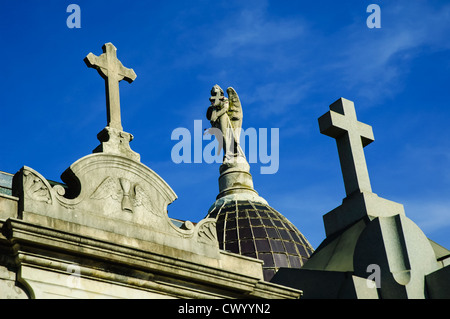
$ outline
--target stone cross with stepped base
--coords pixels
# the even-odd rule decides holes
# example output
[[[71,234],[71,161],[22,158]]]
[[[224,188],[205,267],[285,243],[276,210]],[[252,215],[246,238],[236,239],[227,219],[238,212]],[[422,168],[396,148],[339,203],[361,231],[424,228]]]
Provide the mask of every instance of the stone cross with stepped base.
[[[342,98],[330,105],[330,111],[324,115],[319,120],[319,124],[321,133],[336,139],[336,140],[347,197],[355,192],[372,192],[363,148],[375,140],[371,126],[357,121],[354,105],[351,101]]]
[[[103,54],[96,56],[92,53],[89,53],[84,60],[88,67],[96,69],[105,81],[107,113],[107,125],[97,136],[101,144],[92,152],[96,153],[101,152],[114,154],[124,156],[140,162],[140,155],[131,150],[128,143],[133,139],[133,135],[129,133],[124,132],[122,127],[121,120],[119,86],[119,82],[124,80],[130,83],[136,79],[136,73],[131,69],[124,67],[117,57],[117,48],[111,43],[106,43],[103,47]]]
[[[305,292],[302,298],[356,298],[360,299],[371,298],[387,299],[392,298],[438,298],[449,296],[450,268],[450,259],[448,251],[429,240],[417,225],[405,215],[403,205],[378,197],[372,191],[363,148],[374,140],[372,129],[369,125],[358,122],[353,102],[342,98],[330,105],[330,111],[319,118],[320,132],[336,139],[346,193],[341,205],[323,216],[326,238],[319,246],[301,269],[280,269],[271,282],[301,289]]]
[[[319,127],[321,133],[336,139],[339,156],[344,182],[347,197],[343,200],[343,204],[330,212],[324,216],[325,227],[327,236],[346,227],[365,216],[370,218],[391,216],[399,214],[404,215],[403,205],[378,197],[372,190],[363,148],[375,140],[371,126],[358,121],[356,115],[355,107],[353,102],[343,98],[341,98],[330,105],[330,111],[319,118]]]

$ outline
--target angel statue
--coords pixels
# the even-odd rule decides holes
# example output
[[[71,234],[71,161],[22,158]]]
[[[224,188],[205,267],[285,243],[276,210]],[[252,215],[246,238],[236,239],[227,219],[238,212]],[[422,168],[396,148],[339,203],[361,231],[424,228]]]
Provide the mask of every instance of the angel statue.
[[[237,163],[247,163],[244,152],[240,146],[240,135],[241,131],[243,114],[241,104],[238,96],[235,90],[231,86],[227,90],[228,98],[224,97],[224,92],[220,86],[216,85],[212,88],[210,100],[211,104],[208,108],[206,117],[210,122],[213,129],[212,131],[219,143],[219,149],[223,147],[224,154],[223,161],[223,165],[231,166]]]

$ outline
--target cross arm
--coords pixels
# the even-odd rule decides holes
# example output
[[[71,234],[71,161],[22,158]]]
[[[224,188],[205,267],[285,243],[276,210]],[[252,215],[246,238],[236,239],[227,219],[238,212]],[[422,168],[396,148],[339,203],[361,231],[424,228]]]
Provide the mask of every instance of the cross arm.
[[[124,67],[120,62],[119,70],[118,72],[122,77],[123,75],[123,79],[129,83],[133,82],[135,80],[137,76],[135,72],[132,68],[128,68]]]
[[[99,64],[99,57],[93,54],[94,53],[89,53],[84,59],[84,61],[88,67],[93,68],[97,68],[97,67]]]
[[[318,119],[320,132],[321,133],[330,137],[337,138],[346,133],[348,131],[344,128],[345,126],[345,120],[343,116],[333,111],[329,111],[323,115]]]
[[[368,145],[374,141],[374,136],[373,131],[371,126],[363,123],[361,122],[357,122],[358,132],[359,132],[361,137],[361,141],[364,147]]]
[[[106,79],[108,77],[107,72],[107,66],[105,62],[105,58],[104,54],[97,56],[92,53],[89,53],[84,59],[84,61],[89,68],[91,68],[96,69],[102,78]]]
[[[339,113],[330,110],[330,111],[325,114],[319,118],[319,128],[321,133],[323,134],[337,139],[338,138],[349,131],[349,123],[346,117]],[[358,121],[355,123],[357,132],[361,137],[361,141],[364,147],[368,145],[374,141],[374,136],[373,131],[371,126]]]

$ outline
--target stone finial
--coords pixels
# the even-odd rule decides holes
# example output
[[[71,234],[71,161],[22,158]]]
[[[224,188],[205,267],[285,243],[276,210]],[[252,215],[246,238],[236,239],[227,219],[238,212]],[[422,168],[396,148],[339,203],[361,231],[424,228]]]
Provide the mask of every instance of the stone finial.
[[[235,90],[230,87],[226,90],[229,98],[224,97],[224,92],[217,84],[211,90],[210,105],[207,112],[207,119],[211,121],[212,128],[216,130],[215,134],[219,141],[219,143],[223,148],[224,153],[223,164],[225,165],[234,166],[238,163],[248,165],[243,151],[240,145],[240,135],[242,127],[242,120],[243,116],[242,107],[238,96]]]
[[[132,134],[124,132],[122,127],[121,120],[119,86],[119,82],[124,80],[130,83],[136,79],[136,75],[133,69],[125,68],[117,57],[116,47],[111,43],[107,43],[102,47],[104,53],[97,57],[93,53],[89,53],[84,60],[88,67],[96,69],[105,81],[107,116],[107,125],[97,136],[101,144],[92,152],[96,153],[101,152],[119,155],[127,157],[140,162],[140,156],[129,148],[129,143],[133,138]]]
[[[88,67],[95,68],[105,80],[106,88],[107,118],[107,126],[120,130],[123,130],[121,123],[119,87],[119,83],[121,80],[125,80],[130,83],[136,79],[136,75],[133,69],[125,68],[117,57],[117,48],[111,43],[106,43],[103,47],[103,54],[99,56],[89,53],[84,60]]]
[[[242,126],[243,113],[241,103],[237,93],[232,87],[227,88],[228,99],[219,85],[215,85],[211,90],[210,105],[208,108],[206,116],[210,122],[212,127],[210,130],[216,137],[224,153],[222,166],[220,166],[219,189],[216,204],[231,199],[249,199],[255,201],[266,203],[264,199],[260,197],[253,187],[253,181],[250,172],[250,168],[240,144],[240,137]]]

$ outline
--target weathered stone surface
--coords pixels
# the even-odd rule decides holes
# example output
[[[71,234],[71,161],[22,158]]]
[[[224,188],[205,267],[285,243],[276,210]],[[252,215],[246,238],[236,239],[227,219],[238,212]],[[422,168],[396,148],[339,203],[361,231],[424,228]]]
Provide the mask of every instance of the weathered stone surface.
[[[20,285],[16,280],[16,276],[15,272],[9,270],[5,267],[0,265],[0,299],[28,299],[29,297],[24,289]]]
[[[258,271],[260,264],[257,260],[221,251],[220,265],[213,266],[200,262],[204,259],[199,259],[197,263],[191,261],[181,252],[177,257],[171,256],[170,248],[165,254],[157,253],[152,249],[156,244],[143,249],[137,249],[129,245],[103,240],[49,228],[15,219],[8,219],[2,229],[10,242],[14,244],[16,252],[15,265],[20,271],[10,273],[10,281],[25,284],[27,297],[36,298],[214,298],[240,298],[244,296],[260,298],[299,298],[299,290],[289,289],[261,281]]]
[[[136,245],[140,244],[140,240],[152,242],[202,255],[209,255],[216,258],[218,254],[217,241],[207,236],[204,230],[213,227],[214,220],[205,220],[195,225],[186,221],[184,229],[176,227],[170,220],[167,213],[167,206],[176,199],[175,193],[156,173],[144,165],[124,157],[101,153],[85,156],[73,164],[62,176],[68,187],[64,188],[59,185],[52,187],[42,175],[30,168],[24,166],[15,177],[13,188],[15,195],[19,197],[20,215],[23,220],[36,223],[43,226],[52,227],[58,226],[60,230],[72,231],[76,228],[78,233],[108,240],[121,238]],[[189,243],[194,237],[196,244]]]
[[[253,187],[253,180],[251,174],[244,168],[239,165],[235,165],[234,167],[230,167],[226,169],[222,170],[219,179],[219,193],[217,197],[218,199],[225,196],[233,194],[246,194],[257,195],[257,193]]]
[[[13,196],[2,194],[0,194],[0,219],[15,218],[17,217],[18,207],[18,198]]]
[[[129,144],[134,138],[132,134],[115,129],[107,126],[101,131],[97,134],[97,138],[102,143],[94,149],[92,153],[104,153],[117,155],[126,157],[138,162],[140,161],[140,155],[132,150]]]
[[[353,224],[359,220],[366,217],[371,220],[377,217],[386,217],[398,215],[405,215],[403,205],[380,197],[373,193],[366,192],[362,193],[355,193],[343,199],[342,205],[334,209],[323,216],[326,235],[329,236],[342,230]]]
[[[121,122],[120,104],[119,85],[120,81],[124,80],[130,83],[136,79],[136,75],[133,69],[125,68],[117,57],[116,47],[111,43],[106,43],[102,48],[104,53],[99,56],[89,53],[84,60],[88,67],[96,69],[101,76],[105,79],[106,98],[107,108],[107,126],[121,131],[123,130]]]
[[[132,150],[129,145],[133,138],[132,134],[123,131],[121,120],[119,85],[120,81],[124,80],[130,83],[136,79],[136,75],[133,69],[125,68],[117,57],[117,50],[112,43],[106,43],[103,47],[103,54],[99,56],[89,53],[84,60],[88,67],[95,68],[105,81],[107,120],[107,125],[102,131],[98,133],[97,137],[101,144],[92,151],[95,153],[105,153],[123,156],[132,159],[136,161],[140,161],[140,155]]]
[[[245,296],[260,298],[298,298],[301,292],[295,289],[281,287],[263,281],[262,262],[256,259],[229,253],[219,250],[214,218],[206,218],[195,224],[187,221],[182,227],[175,226],[167,215],[167,206],[177,197],[171,188],[154,172],[143,164],[121,156],[99,153],[89,155],[75,162],[61,177],[67,186],[52,185],[41,174],[25,166],[14,176],[13,191],[18,200],[16,218],[11,216],[0,225],[5,236],[1,244],[17,254],[12,260],[19,271],[12,273],[11,283],[25,283],[28,290],[21,295],[33,298],[57,298],[61,297],[82,298],[233,298]]]
[[[426,297],[425,276],[439,269],[435,254],[427,238],[415,223],[402,214],[389,217],[380,217],[370,222],[358,238],[353,258],[354,274],[361,277],[368,277],[368,265],[376,265],[380,267],[380,287],[379,292],[380,298],[400,298],[421,299]]]

